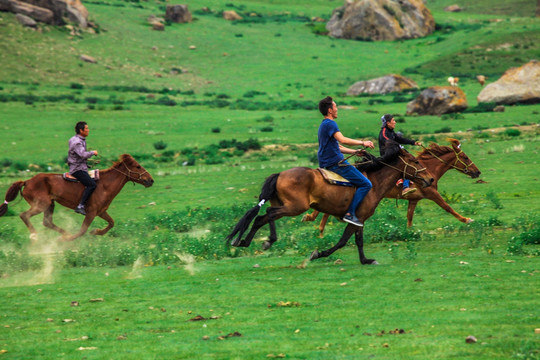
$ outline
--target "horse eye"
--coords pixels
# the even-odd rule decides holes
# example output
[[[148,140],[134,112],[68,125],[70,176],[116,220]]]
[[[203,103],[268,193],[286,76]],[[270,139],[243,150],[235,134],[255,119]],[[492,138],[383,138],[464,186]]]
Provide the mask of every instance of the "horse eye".
[[[140,169],[141,168],[140,164],[138,167],[137,165],[137,169]]]

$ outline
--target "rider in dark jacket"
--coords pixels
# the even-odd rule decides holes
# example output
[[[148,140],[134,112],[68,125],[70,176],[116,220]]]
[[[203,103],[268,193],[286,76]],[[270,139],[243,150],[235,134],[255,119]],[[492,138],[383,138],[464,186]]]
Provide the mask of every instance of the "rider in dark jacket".
[[[407,144],[421,146],[422,144],[421,142],[410,139],[404,138],[401,134],[394,131],[396,124],[394,117],[390,114],[386,114],[381,117],[382,125],[381,130],[379,134],[379,145],[380,155],[383,156],[386,143],[387,140],[392,140],[397,142],[401,144]],[[410,181],[407,179],[402,179],[397,182],[403,184],[402,196],[405,196],[417,190],[415,188],[410,188]]]

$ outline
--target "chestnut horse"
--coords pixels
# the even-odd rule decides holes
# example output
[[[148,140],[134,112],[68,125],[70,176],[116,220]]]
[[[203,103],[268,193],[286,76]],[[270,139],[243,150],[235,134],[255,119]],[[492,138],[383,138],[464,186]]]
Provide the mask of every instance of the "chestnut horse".
[[[100,171],[100,178],[97,182],[97,187],[86,205],[86,214],[82,226],[78,233],[71,235],[53,223],[52,217],[56,202],[68,208],[73,209],[77,206],[84,190],[84,186],[77,182],[71,182],[64,180],[62,174],[53,174],[41,173],[28,180],[14,182],[6,193],[4,204],[0,206],[0,217],[7,213],[8,203],[14,200],[20,191],[22,197],[30,204],[30,209],[20,214],[20,217],[31,233],[30,238],[35,241],[37,237],[36,230],[30,222],[31,217],[44,212],[43,225],[62,234],[63,240],[73,240],[85,234],[88,228],[97,215],[109,223],[106,228],[93,230],[91,234],[104,235],[114,226],[114,222],[107,210],[113,200],[129,180],[148,187],[152,186],[154,181],[150,174],[129,154],[124,154],[108,169]]]
[[[434,182],[431,187],[423,188],[417,188],[417,191],[409,194],[405,199],[409,201],[407,213],[407,226],[412,226],[413,218],[415,209],[418,202],[425,198],[433,201],[460,221],[464,223],[471,223],[473,219],[464,217],[458,213],[449,205],[444,200],[437,190],[438,181],[449,169],[455,169],[460,172],[473,178],[477,178],[481,173],[471,159],[462,151],[460,141],[456,139],[448,139],[452,146],[441,146],[433,143],[427,148],[420,152],[417,158],[423,166],[425,166],[434,177]],[[397,187],[393,187],[385,194],[384,198],[393,198],[398,199],[403,198],[401,195],[401,189]],[[303,217],[302,221],[314,221],[320,212],[316,211]],[[325,214],[319,226],[321,238],[329,215]]]
[[[234,239],[231,244],[235,246],[248,247],[252,241],[255,234],[263,225],[269,224],[270,230],[270,238],[263,245],[263,249],[268,249],[277,239],[275,224],[275,220],[285,216],[298,216],[310,208],[337,216],[342,217],[346,212],[355,192],[355,188],[332,185],[326,182],[318,170],[305,167],[297,167],[269,176],[266,180],[262,188],[259,198],[260,202],[243,216],[226,240]],[[356,212],[358,219],[363,222],[372,216],[378,204],[385,194],[402,175],[428,187],[433,181],[432,175],[423,168],[415,157],[392,142],[392,146],[384,157],[378,159],[368,154],[374,164],[367,174],[373,186],[364,199]],[[375,259],[369,259],[365,257],[363,249],[363,228],[348,223],[338,244],[328,250],[319,253],[315,251],[311,259],[327,256],[345,245],[354,232],[361,263],[366,264],[376,263]],[[265,215],[261,215],[256,218],[263,204],[269,200],[271,205],[267,210]],[[253,226],[243,241],[242,236],[254,219]]]

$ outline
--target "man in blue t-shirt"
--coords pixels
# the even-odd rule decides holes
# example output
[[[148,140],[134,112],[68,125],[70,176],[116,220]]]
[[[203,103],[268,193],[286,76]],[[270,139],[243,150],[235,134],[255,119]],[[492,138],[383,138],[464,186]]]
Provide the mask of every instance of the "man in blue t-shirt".
[[[343,218],[343,221],[359,226],[364,226],[356,216],[356,210],[372,186],[371,182],[358,170],[353,166],[349,164],[346,160],[339,164],[344,158],[343,154],[353,154],[359,151],[342,146],[341,144],[374,148],[372,141],[361,141],[345,137],[340,131],[336,122],[338,115],[338,111],[336,103],[328,96],[319,102],[319,110],[325,117],[320,125],[318,133],[319,147],[318,154],[319,166],[336,173],[348,180],[357,187],[355,194],[347,212]]]

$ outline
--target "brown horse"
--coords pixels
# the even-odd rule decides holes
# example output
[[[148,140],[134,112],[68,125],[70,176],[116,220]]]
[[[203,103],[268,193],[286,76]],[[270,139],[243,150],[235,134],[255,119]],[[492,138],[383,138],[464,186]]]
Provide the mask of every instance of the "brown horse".
[[[318,170],[305,167],[297,167],[270,176],[266,179],[259,197],[260,202],[242,217],[226,240],[234,239],[231,245],[245,247],[249,246],[259,228],[268,223],[270,228],[270,238],[263,245],[263,249],[268,249],[277,239],[275,227],[275,220],[285,216],[297,216],[311,208],[340,217],[345,214],[355,192],[355,188],[329,185]],[[359,220],[363,222],[371,216],[383,196],[395,183],[402,176],[428,186],[433,182],[432,176],[424,169],[413,155],[394,145],[394,151],[387,151],[387,155],[379,160],[371,156],[379,170],[368,172],[367,175],[373,186],[366,196],[357,210],[356,214]],[[375,259],[369,259],[365,257],[363,249],[363,228],[348,224],[338,244],[332,248],[320,253],[316,251],[312,254],[311,259],[328,256],[345,245],[354,232],[361,263],[366,264],[376,263]],[[242,236],[258,213],[263,204],[269,200],[271,205],[267,210],[265,215],[258,216],[254,221],[251,230],[243,241]]]
[[[448,139],[452,146],[442,146],[432,143],[429,147],[424,149],[417,157],[420,163],[429,170],[434,177],[434,182],[431,187],[423,188],[417,187],[418,190],[408,195],[405,199],[409,201],[407,213],[407,225],[412,227],[413,218],[415,209],[418,202],[425,198],[433,201],[460,221],[464,223],[471,223],[473,219],[464,217],[458,213],[449,205],[444,200],[437,190],[438,181],[449,169],[455,169],[460,172],[473,178],[477,178],[482,173],[463,151],[459,140],[455,139]],[[383,196],[386,198],[393,198],[398,199],[402,198],[401,191],[398,187],[393,187]],[[314,221],[320,212],[315,211],[311,214],[306,214],[301,221]],[[321,238],[329,215],[325,214],[319,226]]]
[[[129,180],[148,187],[152,186],[154,181],[150,174],[130,155],[124,154],[108,169],[100,171],[100,178],[97,182],[97,187],[86,205],[86,214],[81,229],[74,235],[70,235],[63,229],[54,224],[52,218],[55,202],[73,210],[77,206],[84,190],[84,186],[77,182],[71,182],[64,180],[62,174],[51,174],[41,173],[26,181],[17,181],[7,190],[4,204],[0,206],[0,217],[7,212],[8,203],[14,200],[20,191],[22,197],[30,204],[30,209],[20,214],[20,217],[31,233],[30,238],[35,241],[37,237],[36,230],[30,222],[31,217],[44,212],[43,225],[62,234],[63,240],[73,240],[85,234],[88,228],[97,215],[109,223],[106,228],[93,230],[92,233],[96,235],[104,235],[114,226],[114,222],[107,210],[113,200]]]

